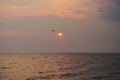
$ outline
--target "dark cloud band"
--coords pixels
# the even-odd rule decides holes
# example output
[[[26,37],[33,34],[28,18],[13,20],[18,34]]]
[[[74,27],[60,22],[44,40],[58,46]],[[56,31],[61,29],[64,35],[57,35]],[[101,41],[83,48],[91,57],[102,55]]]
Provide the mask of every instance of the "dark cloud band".
[[[102,6],[102,9],[100,9],[102,13],[103,14],[101,14],[103,18],[104,16],[104,19],[115,21],[120,22],[120,7],[119,3],[120,5],[120,0],[114,0],[110,2],[114,4],[112,5],[110,5],[103,8]]]

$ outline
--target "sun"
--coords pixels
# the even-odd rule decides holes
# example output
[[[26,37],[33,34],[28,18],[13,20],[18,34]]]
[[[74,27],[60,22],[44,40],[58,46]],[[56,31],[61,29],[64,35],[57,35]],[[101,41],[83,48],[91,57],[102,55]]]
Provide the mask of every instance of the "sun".
[[[57,37],[62,37],[63,35],[62,31],[61,33],[60,31],[57,35],[59,36]]]

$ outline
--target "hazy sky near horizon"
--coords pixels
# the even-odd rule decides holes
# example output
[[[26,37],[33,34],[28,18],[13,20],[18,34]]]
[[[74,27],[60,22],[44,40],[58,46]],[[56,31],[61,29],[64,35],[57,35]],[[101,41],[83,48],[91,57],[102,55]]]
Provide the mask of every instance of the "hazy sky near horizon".
[[[120,52],[120,4],[120,0],[0,0],[0,52],[53,52]],[[61,38],[57,38],[57,33],[61,32],[65,35]],[[55,29],[55,32],[51,32],[50,29]]]

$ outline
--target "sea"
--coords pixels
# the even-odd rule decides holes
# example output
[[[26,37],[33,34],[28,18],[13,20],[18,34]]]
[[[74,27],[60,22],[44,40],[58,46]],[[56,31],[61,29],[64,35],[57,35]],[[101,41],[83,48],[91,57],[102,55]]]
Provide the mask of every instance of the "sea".
[[[29,54],[19,54],[15,53],[17,54],[0,54],[0,80],[120,80],[120,54],[118,53],[41,53],[33,54],[35,53]]]

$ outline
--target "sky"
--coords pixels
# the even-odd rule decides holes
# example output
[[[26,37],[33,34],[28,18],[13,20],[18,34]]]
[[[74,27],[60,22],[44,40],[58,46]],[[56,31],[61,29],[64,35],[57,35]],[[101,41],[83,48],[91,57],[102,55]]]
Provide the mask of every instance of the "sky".
[[[109,52],[120,52],[120,4],[120,0],[0,0],[0,52],[20,52],[18,53],[24,52],[50,52],[48,53],[57,52]],[[58,32],[62,32],[63,36],[59,38],[57,35]],[[56,31],[51,31],[53,29]]]

